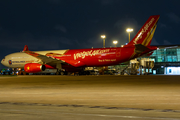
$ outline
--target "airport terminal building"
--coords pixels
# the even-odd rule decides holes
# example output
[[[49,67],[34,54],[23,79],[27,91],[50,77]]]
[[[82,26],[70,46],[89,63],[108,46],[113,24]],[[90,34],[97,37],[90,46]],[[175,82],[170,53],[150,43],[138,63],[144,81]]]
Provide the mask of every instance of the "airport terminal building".
[[[170,74],[175,75],[180,75],[180,48],[179,46],[175,48],[161,49],[155,50],[151,56],[148,57],[152,59],[153,59],[155,63],[154,66],[153,70],[152,68],[152,73],[155,74],[163,74],[172,75]]]
[[[174,75],[180,75],[180,46],[174,46],[172,47],[166,47],[166,49],[162,49],[162,48],[156,50],[151,54],[153,55],[147,56],[145,58],[145,56],[137,58],[137,59],[132,60],[128,61],[130,62],[120,63],[120,65],[115,66],[115,69],[120,71],[121,76],[122,75],[126,75],[123,73],[127,73],[128,75],[132,75],[132,72],[134,68],[132,68],[132,64],[134,61],[138,61],[137,68],[134,69],[136,69],[135,72],[137,72],[137,75],[142,75],[147,73],[148,74],[157,74]],[[146,61],[154,61],[152,67],[149,68],[144,66]]]

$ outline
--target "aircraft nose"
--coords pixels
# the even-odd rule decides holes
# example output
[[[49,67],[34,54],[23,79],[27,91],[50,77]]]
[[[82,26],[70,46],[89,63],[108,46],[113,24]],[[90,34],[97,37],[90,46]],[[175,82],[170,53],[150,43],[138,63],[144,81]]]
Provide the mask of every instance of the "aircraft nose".
[[[2,63],[4,66],[5,59],[2,59],[1,61],[1,65]]]
[[[2,61],[3,63],[3,58],[1,61],[1,64],[3,64]]]

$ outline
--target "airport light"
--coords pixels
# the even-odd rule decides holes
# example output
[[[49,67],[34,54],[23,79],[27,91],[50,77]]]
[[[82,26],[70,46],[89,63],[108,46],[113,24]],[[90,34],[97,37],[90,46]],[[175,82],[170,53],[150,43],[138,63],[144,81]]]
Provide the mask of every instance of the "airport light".
[[[113,43],[113,45],[114,43],[116,48],[116,44],[119,42],[116,40],[114,40]]]
[[[105,40],[106,36],[105,35],[101,35],[101,37],[103,40],[103,48],[105,48]]]
[[[130,32],[134,31],[133,30],[132,28],[127,28],[126,30],[129,34],[129,43],[130,41]]]

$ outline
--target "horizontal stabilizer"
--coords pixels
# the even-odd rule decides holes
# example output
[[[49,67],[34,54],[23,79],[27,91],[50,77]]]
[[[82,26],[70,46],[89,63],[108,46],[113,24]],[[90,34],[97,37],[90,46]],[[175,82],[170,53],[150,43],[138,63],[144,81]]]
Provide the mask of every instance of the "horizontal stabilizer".
[[[147,50],[148,50],[150,49],[145,46],[141,44],[136,44],[135,47],[135,53],[139,54]]]

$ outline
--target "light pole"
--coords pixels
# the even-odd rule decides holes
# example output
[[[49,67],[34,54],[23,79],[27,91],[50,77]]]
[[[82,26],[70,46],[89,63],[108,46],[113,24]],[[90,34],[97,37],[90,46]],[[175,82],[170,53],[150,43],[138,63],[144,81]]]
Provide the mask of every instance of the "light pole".
[[[130,32],[134,31],[133,30],[132,28],[127,28],[126,30],[129,34],[129,43],[130,41]]]
[[[113,45],[114,43],[116,48],[116,44],[119,42],[116,40],[114,40],[113,43]]]
[[[105,35],[101,35],[101,37],[103,40],[103,48],[105,48],[105,40],[106,36]]]

